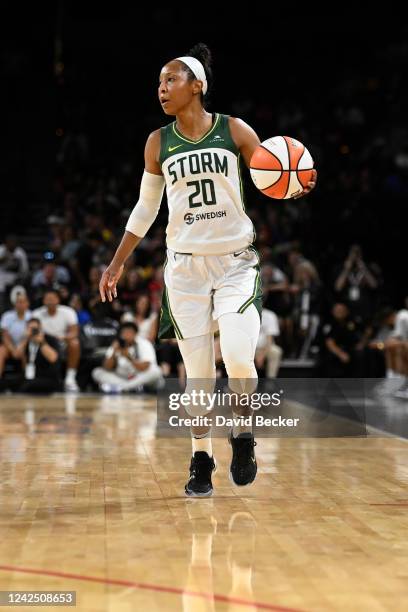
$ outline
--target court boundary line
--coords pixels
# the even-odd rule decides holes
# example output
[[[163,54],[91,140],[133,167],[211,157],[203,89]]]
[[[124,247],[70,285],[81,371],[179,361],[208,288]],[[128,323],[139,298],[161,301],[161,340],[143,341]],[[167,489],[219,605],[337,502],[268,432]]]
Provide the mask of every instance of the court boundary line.
[[[5,571],[30,574],[60,578],[65,578],[87,582],[91,582],[113,586],[121,586],[135,589],[166,593],[177,595],[186,595],[203,599],[210,601],[229,603],[245,606],[254,606],[260,609],[270,610],[276,612],[304,612],[299,609],[292,608],[237,598],[215,593],[213,594],[205,592],[187,590],[182,588],[157,585],[149,583],[137,582],[78,574],[31,568],[25,568],[16,566],[0,565],[0,571]]]

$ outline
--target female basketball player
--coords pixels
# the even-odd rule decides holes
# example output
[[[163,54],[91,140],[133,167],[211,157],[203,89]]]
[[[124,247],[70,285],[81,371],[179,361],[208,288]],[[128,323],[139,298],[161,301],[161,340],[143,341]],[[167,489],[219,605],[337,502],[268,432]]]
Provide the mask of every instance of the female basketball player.
[[[165,186],[169,210],[167,232],[167,258],[164,275],[165,285],[158,338],[176,337],[185,365],[188,380],[200,379],[215,380],[214,343],[214,329],[219,328],[221,349],[231,390],[245,392],[245,381],[252,390],[257,379],[254,356],[260,325],[261,295],[258,257],[253,245],[255,234],[252,222],[245,212],[240,176],[240,155],[248,167],[252,155],[260,141],[254,130],[241,120],[205,110],[205,100],[210,90],[212,73],[210,51],[204,44],[197,44],[187,55],[168,62],[161,71],[158,95],[165,114],[177,117],[176,121],[151,133],[145,146],[145,169],[141,183],[139,200],[129,218],[124,235],[111,263],[103,274],[100,283],[101,300],[111,300],[118,295],[116,286],[126,260],[145,235],[157,216]],[[190,478],[185,488],[186,494],[192,496],[208,496],[212,494],[211,476],[215,466],[212,451],[210,427],[192,427],[193,455],[190,466]],[[236,485],[247,485],[255,479],[257,469],[252,428],[243,422],[233,428],[230,438],[233,453],[230,475]],[[302,194],[308,193],[315,185],[315,174]],[[252,413],[241,411],[237,414],[245,416]]]

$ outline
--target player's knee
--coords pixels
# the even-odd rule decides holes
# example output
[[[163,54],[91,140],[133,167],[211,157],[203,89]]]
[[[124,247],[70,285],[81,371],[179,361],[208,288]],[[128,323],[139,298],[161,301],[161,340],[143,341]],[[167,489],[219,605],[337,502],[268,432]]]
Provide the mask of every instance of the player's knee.
[[[254,350],[253,343],[247,333],[239,329],[233,329],[224,334],[221,340],[221,348],[223,360],[229,377],[240,378],[250,377],[254,372]]]
[[[190,400],[184,402],[184,407],[187,414],[192,417],[209,415],[208,414],[214,406],[213,402],[215,383],[215,375],[214,378],[193,379],[188,379],[184,393]]]
[[[182,355],[188,379],[211,379],[215,378],[215,368],[214,353],[213,338],[211,334],[207,334],[201,336],[193,337],[179,342],[179,347]]]

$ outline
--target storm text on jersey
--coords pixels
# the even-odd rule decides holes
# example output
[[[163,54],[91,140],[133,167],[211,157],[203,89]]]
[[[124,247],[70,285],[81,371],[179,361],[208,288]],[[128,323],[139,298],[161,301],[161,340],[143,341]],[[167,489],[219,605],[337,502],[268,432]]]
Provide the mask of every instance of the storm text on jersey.
[[[178,158],[178,159],[169,164],[167,170],[172,179],[171,185],[174,185],[180,179],[190,175],[205,173],[214,173],[219,174],[221,173],[228,177],[228,161],[227,156],[212,152],[206,151],[208,152],[195,153],[191,153]]]

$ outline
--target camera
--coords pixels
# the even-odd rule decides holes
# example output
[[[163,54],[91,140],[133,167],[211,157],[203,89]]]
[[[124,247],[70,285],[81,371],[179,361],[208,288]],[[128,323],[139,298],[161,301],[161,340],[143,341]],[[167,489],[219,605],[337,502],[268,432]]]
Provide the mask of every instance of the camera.
[[[39,328],[36,327],[31,329],[31,336],[37,336],[40,332]]]
[[[125,348],[127,345],[126,341],[121,337],[119,337],[118,340],[119,345],[121,348]]]

